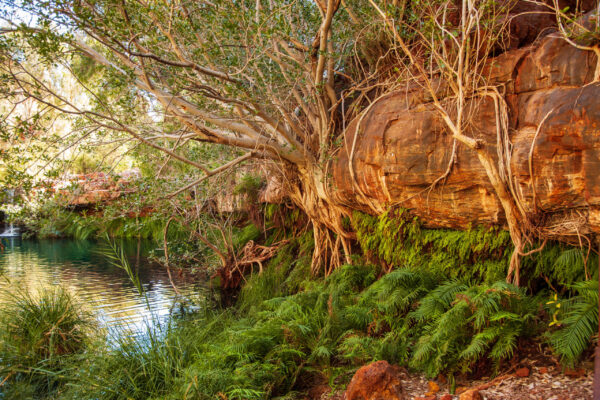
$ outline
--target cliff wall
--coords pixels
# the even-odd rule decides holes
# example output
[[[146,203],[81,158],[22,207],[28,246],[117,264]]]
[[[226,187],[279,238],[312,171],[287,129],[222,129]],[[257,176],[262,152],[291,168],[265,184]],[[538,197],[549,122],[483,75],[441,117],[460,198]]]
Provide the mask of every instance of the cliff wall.
[[[600,83],[592,82],[597,61],[594,52],[578,50],[556,34],[550,34],[526,47],[512,50],[490,60],[486,72],[490,83],[500,86],[507,104],[512,147],[510,164],[517,193],[528,212],[550,233],[554,230],[559,234],[600,233]],[[452,153],[453,139],[421,88],[407,86],[378,100],[364,117],[357,130],[358,121],[353,121],[348,130],[343,146],[329,166],[331,193],[340,204],[372,213],[382,211],[392,205],[408,208],[432,227],[465,228],[472,224],[502,224],[505,220],[503,210],[475,153],[464,146],[458,145],[457,162],[446,180],[432,188],[431,184],[445,173]],[[470,104],[469,135],[483,140],[487,151],[496,155],[497,129],[495,106],[490,98]],[[353,152],[352,163],[355,173],[355,181],[350,174],[350,156]]]

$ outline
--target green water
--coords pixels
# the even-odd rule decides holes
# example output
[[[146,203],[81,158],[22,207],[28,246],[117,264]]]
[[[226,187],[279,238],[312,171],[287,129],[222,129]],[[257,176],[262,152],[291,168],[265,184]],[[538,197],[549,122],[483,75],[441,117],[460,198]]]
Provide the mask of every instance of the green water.
[[[17,288],[34,291],[53,285],[59,285],[65,287],[88,306],[93,311],[101,325],[106,328],[113,334],[144,332],[150,326],[165,322],[172,314],[181,312],[192,302],[206,293],[206,283],[182,277],[173,271],[173,282],[182,296],[177,295],[169,280],[166,269],[160,265],[149,262],[143,255],[157,245],[150,242],[129,242],[124,244],[130,264],[139,276],[145,294],[141,296],[124,271],[113,265],[101,252],[105,245],[92,241],[70,240],[53,240],[33,241],[16,238],[2,238],[3,249],[0,253],[0,293]]]

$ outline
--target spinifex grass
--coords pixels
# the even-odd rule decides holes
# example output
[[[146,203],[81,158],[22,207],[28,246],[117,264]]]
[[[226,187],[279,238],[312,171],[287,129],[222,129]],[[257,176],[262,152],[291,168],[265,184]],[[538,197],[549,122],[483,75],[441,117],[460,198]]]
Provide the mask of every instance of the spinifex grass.
[[[59,287],[50,287],[35,293],[21,289],[6,293],[0,307],[0,380],[3,384],[0,390],[10,398],[17,398],[20,391],[25,390],[41,397],[53,391],[60,383],[60,371],[64,368],[69,357],[85,350],[90,341],[93,317],[79,305],[68,292]]]

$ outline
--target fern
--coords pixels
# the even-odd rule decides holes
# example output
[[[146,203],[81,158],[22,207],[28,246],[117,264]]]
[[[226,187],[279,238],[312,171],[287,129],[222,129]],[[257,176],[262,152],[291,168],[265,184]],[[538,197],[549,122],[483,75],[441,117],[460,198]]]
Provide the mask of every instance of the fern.
[[[583,353],[589,346],[598,330],[598,280],[581,282],[573,285],[573,288],[579,295],[563,302],[564,307],[564,311],[561,316],[561,322],[562,328],[550,334],[549,335],[549,340],[554,350],[560,357],[562,362],[571,366],[576,363]]]
[[[412,366],[423,370],[430,376],[434,376],[445,370],[450,372],[458,370],[466,373],[476,361],[488,354],[491,359],[497,361],[508,358],[513,354],[519,337],[532,334],[539,299],[527,297],[523,290],[503,282],[498,282],[490,286],[466,286],[459,281],[451,281],[431,291],[422,301],[419,308],[412,313],[411,317],[425,325],[424,332],[417,342],[411,361]]]

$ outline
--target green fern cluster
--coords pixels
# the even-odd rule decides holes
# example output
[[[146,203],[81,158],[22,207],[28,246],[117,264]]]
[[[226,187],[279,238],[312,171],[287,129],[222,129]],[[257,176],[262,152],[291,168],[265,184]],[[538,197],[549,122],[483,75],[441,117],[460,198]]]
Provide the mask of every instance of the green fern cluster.
[[[598,255],[585,248],[580,248],[557,244],[552,244],[545,247],[543,251],[523,260],[523,265],[524,273],[537,277],[544,277],[554,284],[565,287],[569,287],[590,277],[597,277],[598,267]]]
[[[503,282],[497,282],[489,286],[485,285],[470,287],[459,281],[450,281],[438,287],[423,298],[419,306],[410,316],[423,330],[416,344],[410,365],[424,371],[430,376],[434,376],[443,371],[453,372],[459,369],[461,373],[470,372],[474,363],[483,357],[487,357],[497,362],[511,357],[516,349],[518,339],[535,335],[540,298],[526,296],[523,290]]]
[[[561,357],[561,361],[570,366],[574,365],[580,358],[585,351],[590,348],[593,339],[597,340],[598,324],[598,304],[599,300],[598,291],[598,280],[592,280],[575,283],[572,287],[578,295],[568,299],[549,302],[558,312],[559,329],[548,334],[549,341],[556,353]]]
[[[509,233],[495,228],[480,228],[463,231],[424,229],[417,218],[411,218],[407,210],[399,209],[389,211],[376,217],[357,212],[352,215],[352,224],[363,252],[374,260],[381,260],[390,266],[415,268],[440,274],[446,277],[465,277],[489,283],[503,278],[506,273],[512,246]]]

